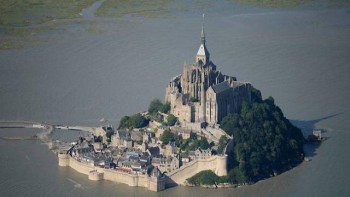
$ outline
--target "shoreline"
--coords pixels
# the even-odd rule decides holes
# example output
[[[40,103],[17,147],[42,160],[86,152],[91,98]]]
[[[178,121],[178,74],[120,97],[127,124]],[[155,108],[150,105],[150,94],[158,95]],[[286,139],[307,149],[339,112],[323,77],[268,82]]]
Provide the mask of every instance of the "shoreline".
[[[56,125],[52,125],[47,123],[30,121],[0,121],[0,129],[8,128],[9,129],[29,129],[31,128],[43,130],[43,131],[33,136],[25,137],[0,137],[1,140],[15,141],[24,140],[39,140],[43,142],[47,145],[48,149],[52,151],[53,154],[57,156],[59,166],[66,166],[70,167],[79,173],[87,175],[89,180],[97,181],[104,180],[109,180],[114,182],[127,184],[129,186],[136,186],[145,187],[152,191],[162,191],[157,189],[157,185],[151,189],[148,185],[141,184],[141,182],[136,184],[134,180],[128,180],[130,177],[135,180],[135,175],[131,174],[123,173],[125,175],[120,179],[115,177],[114,171],[110,170],[106,173],[106,169],[100,167],[94,166],[90,166],[81,162],[66,154],[62,154],[62,150],[59,148],[56,149],[52,148],[53,140],[49,139],[49,135],[56,129],[63,130],[77,130],[90,132],[90,133],[95,131],[96,127],[70,126]],[[182,184],[175,184],[180,185],[187,187],[200,187],[210,189],[221,189],[238,188],[244,186],[254,185],[258,183],[280,175],[290,171],[304,163],[308,163],[312,160],[305,156],[305,159],[297,165],[279,174],[259,180],[259,181],[251,183],[238,184],[226,183],[219,183],[212,185],[192,185],[185,182]],[[164,189],[170,188],[174,186],[165,186],[170,179],[171,175],[168,177],[163,177],[160,183],[164,184]],[[185,169],[189,166],[185,166],[185,168],[179,168],[180,172]],[[144,174],[142,179],[146,181],[147,177]],[[136,175],[138,176],[137,180],[139,181],[141,175]],[[125,182],[125,176],[129,177]],[[111,171],[113,175],[108,175]],[[107,174],[107,178],[105,178],[104,174]],[[309,144],[313,145],[313,143],[305,143]]]

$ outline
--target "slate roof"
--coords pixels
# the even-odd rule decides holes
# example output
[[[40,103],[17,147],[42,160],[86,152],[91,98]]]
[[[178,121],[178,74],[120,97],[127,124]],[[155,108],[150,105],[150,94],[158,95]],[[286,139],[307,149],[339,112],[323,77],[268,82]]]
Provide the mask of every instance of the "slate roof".
[[[222,82],[213,86],[212,87],[215,93],[219,93],[224,91],[230,88],[229,83],[227,81],[223,81],[225,82]]]
[[[130,139],[131,136],[130,135],[128,131],[122,130],[117,130],[115,134],[114,135],[118,136],[118,134],[120,138],[123,139],[128,139],[126,140]]]
[[[150,151],[151,156],[155,156],[159,155],[160,151],[159,147],[150,147],[149,149],[148,147],[149,153]]]

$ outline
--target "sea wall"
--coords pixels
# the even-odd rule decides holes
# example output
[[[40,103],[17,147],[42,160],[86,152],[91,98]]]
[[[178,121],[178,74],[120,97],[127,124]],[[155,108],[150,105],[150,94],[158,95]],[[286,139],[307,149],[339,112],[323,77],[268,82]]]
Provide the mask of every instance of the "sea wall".
[[[98,170],[96,171],[104,174],[103,179],[115,182],[122,183],[126,184],[130,186],[137,186],[144,187],[148,186],[144,183],[148,181],[148,176],[145,175],[133,174],[126,173],[120,172],[113,170],[101,168],[95,168]]]
[[[69,167],[73,168],[75,170],[80,173],[87,175],[89,175],[89,171],[90,172],[95,170],[95,167],[88,164],[83,163],[76,160],[77,159],[73,159],[73,158],[68,156],[69,162]]]
[[[94,166],[80,162],[66,154],[58,154],[59,166],[68,166],[80,173],[87,175],[90,180],[98,181],[99,180],[107,180],[119,183],[123,183],[132,186],[146,187],[149,190],[158,192],[165,189],[165,178],[163,177],[160,178],[156,177],[148,177],[147,175],[135,174],[126,173]]]
[[[222,156],[216,155],[206,159],[200,159],[194,160],[178,169],[168,173],[169,180],[167,180],[168,185],[169,184],[173,184],[175,183],[179,185],[184,185],[187,179],[193,176],[201,171],[207,170],[211,170],[217,174],[218,176],[222,176],[227,175],[227,155]]]
[[[165,189],[165,185],[168,185],[170,187],[176,185],[184,185],[187,179],[202,171],[207,170],[211,170],[219,176],[223,176],[227,175],[227,155],[216,155],[206,159],[200,159],[194,160],[178,169],[175,170],[167,174],[167,178],[150,177],[146,175],[136,174],[132,174],[94,166],[80,162],[66,154],[59,154],[58,157],[59,162],[59,166],[68,166],[81,173],[87,175],[90,180],[107,180],[119,183],[123,183],[131,186],[135,186],[144,187],[152,191],[160,191]]]

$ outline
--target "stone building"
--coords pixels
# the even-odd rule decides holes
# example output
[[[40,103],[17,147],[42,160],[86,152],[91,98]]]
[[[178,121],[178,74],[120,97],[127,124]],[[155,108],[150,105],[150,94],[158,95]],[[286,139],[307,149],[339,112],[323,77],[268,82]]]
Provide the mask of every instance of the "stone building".
[[[121,131],[117,130],[115,134],[111,136],[111,145],[112,147],[116,147],[123,146],[127,148],[132,148],[133,146],[133,142],[131,138],[131,134],[129,132],[125,131]]]
[[[107,137],[106,133],[107,135],[106,128],[104,127],[99,127],[94,130],[93,134],[98,137],[99,136],[103,137],[102,138],[102,143],[107,143]]]
[[[211,150],[209,149],[205,149],[197,148],[197,149],[193,151],[189,151],[189,155],[188,156],[190,160],[203,159],[207,159],[211,157],[212,155]]]
[[[175,141],[169,141],[169,143],[165,146],[164,155],[166,155],[167,156],[176,154],[178,152],[178,148],[175,143]]]
[[[174,157],[170,156],[166,157],[162,156],[160,157],[158,157],[152,158],[152,166],[156,167],[157,168],[162,172],[171,172],[179,168],[180,166],[180,161],[178,157]]]
[[[251,83],[237,81],[235,77],[222,74],[220,71],[216,70],[216,65],[211,61],[209,52],[206,46],[205,36],[203,27],[202,26],[201,39],[201,43],[193,64],[184,64],[182,73],[171,80],[166,88],[165,101],[171,103],[171,113],[177,117],[182,125],[196,124],[202,126],[206,123],[213,125],[219,123],[224,117],[230,113],[238,112],[240,109],[243,101],[251,101]]]

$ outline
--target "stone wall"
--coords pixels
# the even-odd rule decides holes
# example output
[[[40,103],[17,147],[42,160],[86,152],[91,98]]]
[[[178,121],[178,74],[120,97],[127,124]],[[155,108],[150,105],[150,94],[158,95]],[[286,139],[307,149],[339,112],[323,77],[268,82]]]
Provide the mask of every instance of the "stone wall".
[[[218,139],[220,139],[221,136],[224,135],[228,138],[231,138],[225,131],[219,128],[215,128],[207,126],[206,129],[206,130],[212,134],[214,134],[212,135]]]
[[[80,173],[84,174],[89,175],[89,172],[95,170],[94,166],[91,166],[91,165],[80,162],[68,156],[69,160],[69,167],[70,167],[79,172]]]
[[[125,173],[109,169],[102,168],[93,166],[80,162],[66,154],[59,154],[58,157],[59,162],[59,166],[68,166],[80,173],[87,175],[90,180],[98,181],[99,180],[107,180],[115,182],[122,183],[132,186],[146,187],[149,190],[158,192],[165,189],[165,177],[160,178],[156,177],[148,177],[147,175],[133,174]]]
[[[167,174],[168,178],[160,177],[149,177],[145,175],[124,173],[109,169],[102,168],[93,166],[80,162],[66,154],[58,154],[59,166],[68,166],[72,168],[78,172],[88,175],[89,179],[94,181],[103,180],[107,180],[115,182],[122,183],[126,184],[130,186],[135,186],[144,187],[152,191],[160,191],[165,189],[165,184],[172,185],[176,184],[179,185],[184,185],[186,180],[187,179],[193,176],[201,171],[207,170],[211,170],[219,176],[223,176],[227,175],[227,155],[220,156],[220,155],[211,156],[210,158],[206,159],[200,159],[192,161],[186,165]]]
[[[223,176],[227,175],[227,155],[221,156],[216,155],[206,159],[201,159],[192,161],[186,165],[180,168],[169,173],[168,172],[168,177],[169,179],[167,180],[169,184],[174,183],[178,184],[179,185],[184,185],[187,179],[202,171],[207,170],[211,170],[217,174],[219,176]]]

